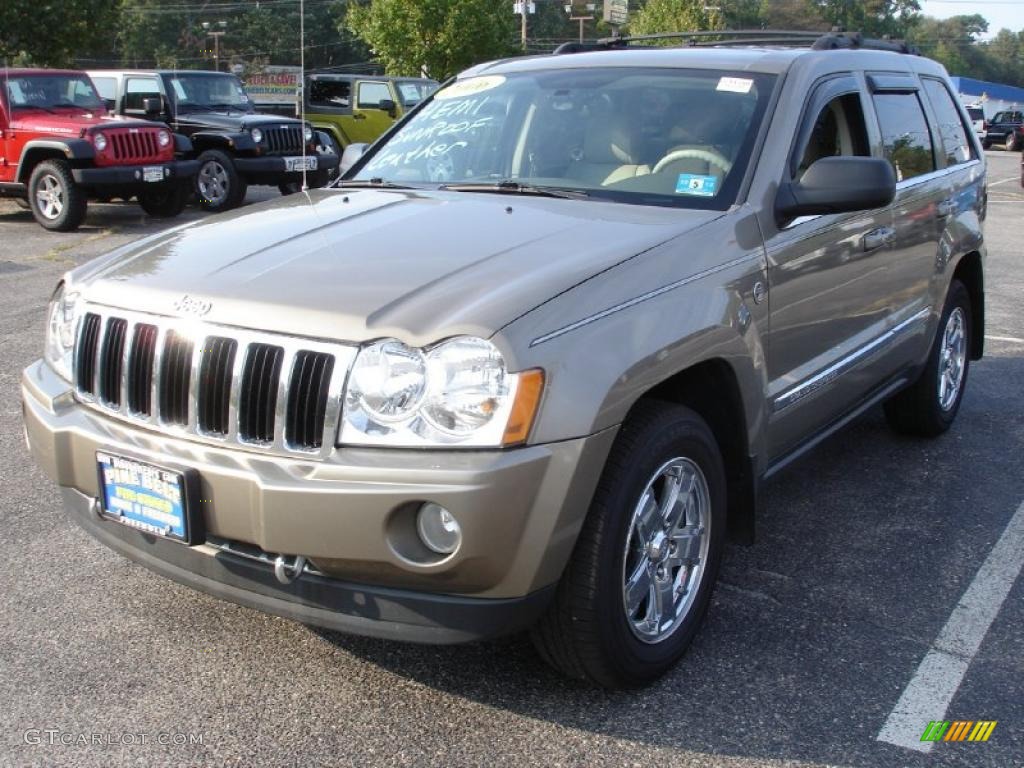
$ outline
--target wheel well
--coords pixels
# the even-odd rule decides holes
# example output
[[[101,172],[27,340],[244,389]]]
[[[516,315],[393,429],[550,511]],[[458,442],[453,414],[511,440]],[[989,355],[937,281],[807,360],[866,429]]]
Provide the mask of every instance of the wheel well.
[[[27,184],[33,170],[36,165],[45,160],[54,159],[66,160],[65,154],[56,148],[46,147],[33,148],[26,152],[19,166],[18,177],[17,181],[21,183]]]
[[[672,376],[645,393],[641,399],[654,399],[683,405],[697,412],[709,425],[719,444],[725,466],[727,486],[728,531],[731,539],[740,543],[753,544],[758,494],[752,458],[749,454],[744,406],[736,376],[729,364],[722,360],[716,359],[701,363]]]
[[[971,358],[976,360],[981,358],[984,352],[985,318],[984,293],[984,280],[980,253],[973,252],[964,256],[957,265],[953,277],[964,283],[970,295],[971,300],[972,318]]]

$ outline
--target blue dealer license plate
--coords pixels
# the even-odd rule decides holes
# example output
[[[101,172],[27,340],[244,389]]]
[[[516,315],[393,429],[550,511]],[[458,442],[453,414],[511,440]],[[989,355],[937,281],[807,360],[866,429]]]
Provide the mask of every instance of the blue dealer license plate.
[[[96,453],[102,497],[101,515],[147,533],[186,542],[190,540],[186,492],[186,477],[183,473],[100,451]]]

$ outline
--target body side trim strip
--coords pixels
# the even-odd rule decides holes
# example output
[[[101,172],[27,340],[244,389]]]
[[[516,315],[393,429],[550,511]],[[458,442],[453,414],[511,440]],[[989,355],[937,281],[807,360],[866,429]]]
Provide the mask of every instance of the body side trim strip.
[[[907,331],[914,325],[926,319],[932,313],[930,308],[926,307],[838,361],[774,398],[773,411],[777,413],[782,411],[815,392],[849,371],[865,358],[892,342],[898,336]]]

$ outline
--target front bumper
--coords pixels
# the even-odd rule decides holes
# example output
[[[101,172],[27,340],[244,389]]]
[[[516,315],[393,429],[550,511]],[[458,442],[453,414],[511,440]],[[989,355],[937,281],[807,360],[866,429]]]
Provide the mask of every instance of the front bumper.
[[[288,171],[286,167],[286,158],[279,156],[265,157],[238,157],[234,160],[236,169],[252,183],[276,184],[301,180],[302,176],[302,171]],[[316,183],[326,183],[332,172],[337,170],[341,159],[335,154],[315,154],[308,156],[316,158],[317,165],[314,170],[307,171],[308,177]]]
[[[63,488],[65,503],[78,522],[110,547],[173,579],[230,600],[301,621],[356,633],[433,642],[458,642],[515,631],[531,623],[541,612],[569,557],[616,430],[579,439],[506,451],[407,451],[345,448],[336,450],[324,461],[250,453],[233,447],[220,448],[162,434],[110,418],[76,401],[67,384],[40,361],[23,372],[22,393],[26,432],[32,452],[47,474]],[[100,519],[91,506],[99,493],[95,453],[99,449],[199,473],[201,508],[208,541],[193,548]],[[463,533],[462,547],[450,558],[424,563],[399,554],[408,511],[427,500],[442,504],[460,521]],[[316,569],[288,585],[278,583],[269,564],[244,558],[216,546],[223,541],[236,542],[269,555],[305,556]]]
[[[199,168],[199,162],[195,160],[177,160],[169,162],[124,166],[112,166],[81,168],[71,169],[75,182],[83,186],[98,187],[108,186],[119,187],[138,187],[157,186],[158,184],[185,180],[195,176]],[[163,168],[163,182],[144,182],[144,170],[156,167]]]

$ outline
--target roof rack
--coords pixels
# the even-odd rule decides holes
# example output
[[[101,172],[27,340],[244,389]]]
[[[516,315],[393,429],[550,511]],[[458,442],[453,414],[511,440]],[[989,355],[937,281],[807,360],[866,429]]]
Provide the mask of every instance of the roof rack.
[[[751,29],[739,30],[701,30],[604,38],[595,42],[585,43],[570,42],[562,44],[554,50],[555,55],[569,54],[591,51],[626,49],[637,43],[645,43],[677,39],[681,41],[679,47],[765,46],[806,47],[815,50],[830,50],[851,49],[880,50],[912,55],[920,55],[917,49],[900,40],[866,38],[859,32],[848,33],[835,27],[831,32],[824,34],[812,31]]]

